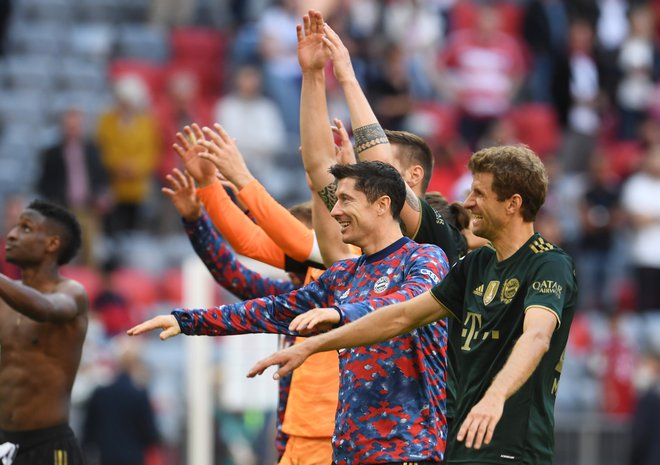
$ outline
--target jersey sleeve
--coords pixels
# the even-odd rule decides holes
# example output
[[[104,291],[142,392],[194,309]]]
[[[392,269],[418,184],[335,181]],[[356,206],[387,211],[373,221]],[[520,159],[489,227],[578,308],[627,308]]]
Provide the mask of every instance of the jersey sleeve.
[[[437,284],[431,289],[431,293],[434,298],[450,312],[453,316],[462,321],[464,297],[464,293],[466,282],[466,271],[468,266],[468,262],[473,256],[471,255],[477,252],[473,252],[460,260],[453,266],[441,282]]]
[[[294,285],[289,281],[269,278],[249,269],[239,262],[235,254],[229,247],[225,240],[220,236],[211,223],[205,211],[198,219],[192,222],[183,221],[186,233],[195,251],[210,272],[217,283],[241,299],[250,299],[286,293],[294,290]]]
[[[306,226],[273,198],[258,181],[254,180],[240,190],[238,196],[245,204],[263,230],[281,249],[287,255],[297,261],[303,262],[309,259],[314,247],[314,232]]]
[[[420,224],[418,228],[410,238],[421,244],[433,244],[442,248],[446,255],[450,265],[456,263],[458,259],[466,254],[467,248],[466,241],[460,232],[453,226],[438,212],[431,207],[425,200],[420,198],[421,212],[421,217]]]
[[[231,199],[220,183],[216,182],[205,187],[197,189],[197,195],[204,205],[214,225],[232,246],[237,253],[271,265],[283,269],[285,260],[284,253],[275,242],[271,240],[263,230],[249,219]]]
[[[335,306],[341,315],[340,324],[347,324],[360,318],[380,307],[408,300],[429,290],[443,279],[450,269],[445,254],[440,248],[431,246],[422,246],[411,254],[410,261],[411,265],[407,271],[404,283],[398,288],[386,295],[359,302],[340,305]]]
[[[175,309],[171,314],[176,318],[183,333],[187,335],[203,335],[214,336],[259,333],[272,333],[290,335],[297,335],[297,333],[289,331],[288,326],[294,318],[312,308],[321,307],[327,307],[331,295],[328,291],[328,282],[331,278],[330,273],[326,272],[317,279],[303,287],[288,293],[276,296],[272,296],[206,309]]]
[[[570,260],[563,256],[547,254],[532,272],[529,282],[529,286],[526,291],[524,303],[525,312],[532,307],[538,307],[546,309],[556,316],[559,328],[562,318],[562,311],[568,300],[574,298],[577,288],[574,268]]]

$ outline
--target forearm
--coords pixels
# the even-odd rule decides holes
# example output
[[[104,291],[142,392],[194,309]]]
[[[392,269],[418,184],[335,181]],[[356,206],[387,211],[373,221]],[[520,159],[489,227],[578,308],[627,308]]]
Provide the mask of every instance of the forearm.
[[[355,136],[356,154],[359,158],[371,160],[378,160],[394,165],[394,161],[390,145],[369,103],[356,78],[354,77],[344,81],[341,83],[345,98],[348,104],[354,135]]]
[[[335,164],[334,141],[329,121],[325,89],[325,79],[323,71],[304,72],[302,84],[300,114],[301,150],[304,167],[311,180],[313,190],[319,191],[335,180],[327,170]]]
[[[385,307],[369,314],[355,321],[326,333],[309,338],[304,342],[308,347],[311,353],[321,352],[369,345],[384,341],[409,332],[418,327],[447,316],[447,312],[443,309],[431,295],[429,291],[410,300]]]
[[[239,191],[239,198],[247,207],[263,230],[284,253],[295,260],[303,262],[309,259],[314,243],[314,235],[312,231],[273,198],[268,193],[258,181],[254,180]]]
[[[514,346],[505,364],[495,377],[492,382],[485,395],[495,395],[505,400],[512,396],[530,377],[538,365],[543,356],[547,352],[549,345],[549,341],[547,337],[540,333],[532,331],[523,333]]]
[[[28,286],[16,282],[4,275],[0,273],[0,298],[5,301],[8,306],[29,318],[39,322],[51,321],[57,316],[56,307],[51,300],[47,298],[40,292]]]
[[[223,239],[215,230],[209,220],[207,215],[203,214],[200,218],[192,222],[184,222],[185,230],[195,251],[212,275],[217,283],[241,299],[251,299],[289,292],[294,289],[293,284],[289,281],[269,279],[243,266],[238,260],[236,256]]]
[[[284,268],[284,253],[266,234],[262,229],[251,221],[230,198],[220,183],[216,183],[197,190],[197,195],[204,205],[214,225],[223,236],[232,246],[236,252],[279,268]]]

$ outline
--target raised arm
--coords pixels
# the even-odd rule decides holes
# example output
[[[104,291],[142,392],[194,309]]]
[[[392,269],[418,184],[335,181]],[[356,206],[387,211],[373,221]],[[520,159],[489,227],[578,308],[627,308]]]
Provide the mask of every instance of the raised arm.
[[[0,274],[0,298],[16,311],[35,321],[40,322],[62,323],[70,321],[86,311],[87,305],[87,297],[84,289],[79,283],[64,278],[56,287],[55,292],[49,293],[44,293]]]
[[[430,292],[426,292],[410,300],[387,306],[369,314],[347,325],[342,326],[320,335],[308,338],[304,342],[278,352],[256,364],[248,373],[248,377],[253,377],[262,373],[268,367],[274,365],[281,365],[272,378],[277,379],[289,373],[303,363],[305,359],[314,353],[375,344],[409,332],[416,328],[450,315],[450,312],[435,299]]]
[[[219,124],[214,124],[215,131],[208,128],[202,128],[208,140],[202,143],[208,151],[199,156],[211,160],[224,176],[237,187],[239,199],[246,206],[261,228],[280,248],[288,256],[303,263],[315,254],[314,258],[319,262],[319,254],[315,253],[315,240],[313,231],[296,218],[284,207],[275,200],[252,175],[234,141]]]
[[[197,124],[184,127],[184,134],[177,132],[177,142],[173,147],[182,160],[187,171],[194,179],[198,186],[197,195],[202,202],[214,224],[222,234],[238,253],[282,269],[284,268],[285,260],[284,252],[271,240],[259,226],[255,225],[231,199],[217,177],[217,169],[213,163],[199,155],[208,150],[204,146],[204,134]]]
[[[166,177],[171,187],[162,189],[163,193],[169,198],[183,219],[185,230],[195,251],[212,275],[216,282],[243,300],[290,292],[294,287],[290,281],[271,279],[249,269],[241,264],[234,253],[215,229],[206,214],[202,211],[201,202],[196,198],[193,179],[176,169]]]
[[[392,148],[384,131],[377,119],[355,75],[348,50],[334,30],[324,23],[324,43],[330,52],[334,73],[343,90],[349,109],[355,142],[355,155],[362,160],[378,160],[390,164],[400,170],[400,166],[393,155]],[[406,201],[401,213],[401,218],[408,232],[414,232],[420,223],[421,211],[419,200],[410,187],[406,184]]]

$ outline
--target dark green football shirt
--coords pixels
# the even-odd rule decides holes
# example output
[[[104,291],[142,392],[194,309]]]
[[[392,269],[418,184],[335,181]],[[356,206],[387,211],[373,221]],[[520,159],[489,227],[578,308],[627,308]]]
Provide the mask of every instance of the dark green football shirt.
[[[566,253],[546,241],[537,233],[512,256],[498,263],[495,250],[486,246],[470,253],[455,265],[444,279],[431,290],[433,296],[455,315],[461,327],[460,347],[456,351],[458,374],[455,380],[456,397],[454,422],[449,425],[447,463],[551,465],[554,445],[554,405],[563,359],[563,355],[577,299],[577,286],[573,262]],[[481,399],[497,373],[502,369],[515,343],[522,333],[525,313],[529,307],[541,307],[553,313],[559,322],[551,341],[550,347],[529,379],[505,404],[503,415],[495,430],[491,443],[478,450],[467,448],[455,439],[460,426],[472,407]]]
[[[430,206],[424,199],[420,198],[420,204],[421,210],[420,223],[414,234],[409,237],[419,244],[433,244],[442,248],[446,255],[450,266],[454,265],[460,257],[464,256],[467,250],[466,241],[460,232],[454,226],[444,219],[442,215]]]

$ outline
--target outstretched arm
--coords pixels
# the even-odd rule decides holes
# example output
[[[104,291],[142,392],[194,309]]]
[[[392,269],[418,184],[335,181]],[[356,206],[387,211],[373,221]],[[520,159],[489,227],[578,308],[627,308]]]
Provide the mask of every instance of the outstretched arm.
[[[327,281],[333,276],[326,272],[318,280],[289,293],[241,302],[235,304],[205,309],[175,309],[171,315],[162,315],[151,319],[136,326],[128,331],[128,335],[138,335],[157,328],[165,330],[161,334],[161,340],[182,333],[189,335],[206,335],[213,336],[258,333],[269,333],[298,335],[287,328],[294,318],[312,308],[327,306],[331,295],[327,290]],[[172,318],[178,323],[175,328]]]
[[[43,293],[33,288],[11,279],[4,275],[0,274],[0,298],[6,302],[11,308],[31,319],[40,322],[62,323],[72,320],[87,309],[87,298],[84,288],[77,282],[65,279],[58,283],[54,293]]]
[[[450,312],[435,299],[430,292],[426,292],[410,300],[385,307],[349,324],[320,335],[312,337],[299,344],[278,352],[256,364],[248,373],[248,377],[253,377],[262,373],[268,367],[274,365],[281,365],[272,378],[277,379],[289,373],[303,363],[305,359],[314,353],[375,344],[409,332],[416,328],[450,315]]]
[[[303,262],[311,258],[314,247],[314,233],[273,198],[268,193],[249,171],[239,150],[234,141],[219,124],[214,124],[215,131],[205,127],[203,131],[208,140],[202,143],[208,151],[199,156],[212,161],[223,175],[239,189],[238,197],[245,205],[263,230],[281,249],[285,254],[298,261]]]

